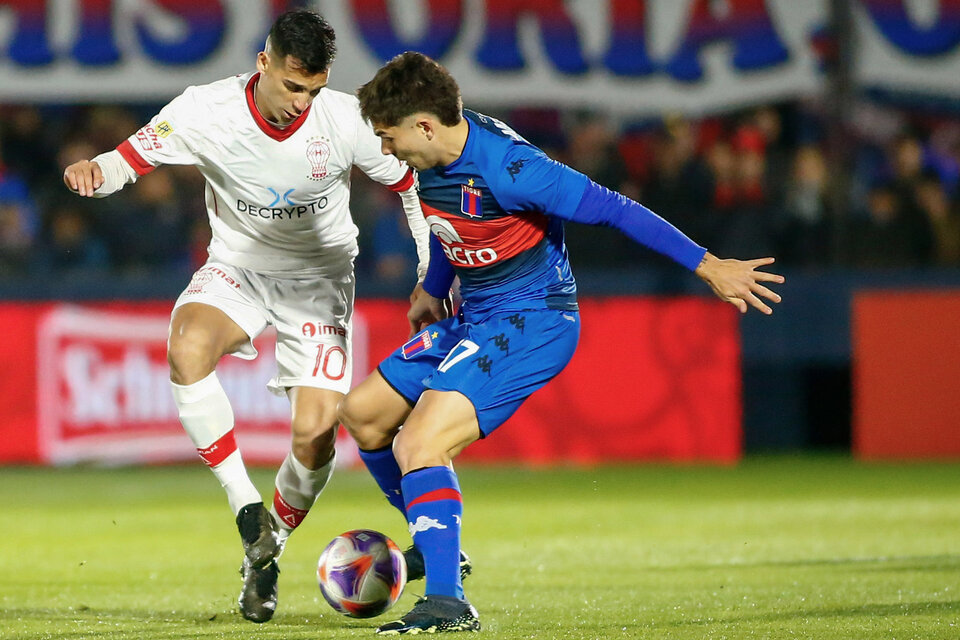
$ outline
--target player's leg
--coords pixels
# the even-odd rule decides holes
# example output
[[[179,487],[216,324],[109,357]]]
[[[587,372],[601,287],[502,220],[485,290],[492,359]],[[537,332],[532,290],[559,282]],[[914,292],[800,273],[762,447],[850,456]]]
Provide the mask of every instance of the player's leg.
[[[403,475],[401,484],[410,530],[416,547],[422,554],[426,576],[425,598],[401,620],[380,626],[377,633],[416,633],[422,631],[474,631],[480,628],[479,615],[464,597],[460,567],[460,534],[462,518],[462,499],[458,478],[452,467],[453,458],[481,436],[473,403],[459,392],[426,390],[412,411],[395,439],[394,450]]]
[[[414,544],[422,554],[427,581],[425,593],[463,598],[460,541],[462,506],[458,479],[452,464],[453,458],[480,436],[475,410],[470,401],[458,392],[426,390],[395,439],[394,449],[402,474],[401,487]]]
[[[343,394],[332,390],[310,387],[293,387],[287,390],[291,405],[292,449],[281,465],[276,476],[273,504],[270,513],[279,525],[279,556],[288,537],[302,522],[329,480],[335,466],[336,407]],[[270,620],[277,608],[279,567],[276,558],[263,567],[253,567],[245,558],[242,573],[244,582],[238,601],[241,612],[245,619],[260,623]]]
[[[425,390],[396,439],[394,450],[403,473],[402,488],[412,534],[425,559],[427,580],[426,597],[400,620],[380,627],[377,632],[384,634],[476,630],[480,627],[476,611],[464,597],[457,570],[462,503],[458,479],[450,461],[475,440],[490,434],[511,416],[527,397],[560,372],[572,357],[579,334],[579,317],[573,312],[544,311],[504,314],[470,326],[466,334],[447,354],[431,376],[424,379]]]
[[[341,278],[305,277],[285,279],[262,277],[272,321],[277,330],[277,375],[268,385],[276,394],[286,393],[291,403],[291,449],[277,473],[272,511],[281,525],[281,536],[284,541],[300,525],[326,485],[335,467],[335,447],[338,405],[350,386],[352,378],[352,346],[353,276],[348,274]]]
[[[387,382],[379,371],[375,371],[345,396],[339,407],[339,419],[358,445],[360,457],[383,492],[387,501],[405,516],[406,512],[401,493],[400,480],[402,474],[393,453],[392,444],[399,427],[410,413],[411,403]]]
[[[263,306],[269,310],[269,320],[277,329],[277,375],[267,385],[274,393],[287,395],[291,403],[291,450],[278,470],[271,512],[280,529],[280,552],[290,535],[302,522],[327,483],[335,467],[336,409],[352,378],[350,328],[353,300],[353,278],[351,273],[339,279],[316,277],[276,278],[254,273],[251,277],[262,294]],[[239,598],[240,611],[247,620],[264,622],[272,618],[277,606],[277,584],[279,569],[275,558],[263,570],[243,564],[244,583]]]
[[[240,351],[250,340],[249,334],[223,311],[206,303],[190,302],[176,307],[171,320],[168,350],[173,395],[181,423],[204,461],[211,469],[226,491],[229,504],[235,516],[247,557],[254,566],[262,566],[278,553],[277,532],[258,492],[248,476],[234,436],[234,416],[228,399],[215,373],[215,367],[223,355]]]
[[[335,445],[337,429],[337,407],[343,396],[342,392],[321,388],[300,386],[288,389],[292,415],[291,420],[292,442],[291,449],[277,473],[272,511],[281,527],[281,538],[283,542],[299,526],[323,490],[332,474],[335,466]]]
[[[168,352],[175,401],[185,429],[226,490],[244,548],[244,557],[241,569],[246,591],[254,594],[260,606],[241,608],[248,619],[262,622],[272,617],[271,600],[275,604],[276,582],[278,571],[274,558],[280,551],[279,528],[248,476],[233,435],[233,414],[228,400],[213,371],[220,358],[229,353],[247,359],[257,357],[251,339],[262,331],[268,321],[260,300],[261,295],[249,272],[219,263],[208,263],[194,274],[190,284],[177,301],[171,322]]]
[[[403,500],[401,483],[402,473],[393,452],[393,439],[412,408],[409,401],[387,382],[379,371],[375,371],[346,396],[340,407],[340,421],[357,442],[360,457],[380,488],[388,502],[406,518],[406,508]],[[415,544],[404,550],[408,582],[425,578],[424,558]],[[472,564],[467,554],[461,551],[459,564],[461,580],[472,572]]]

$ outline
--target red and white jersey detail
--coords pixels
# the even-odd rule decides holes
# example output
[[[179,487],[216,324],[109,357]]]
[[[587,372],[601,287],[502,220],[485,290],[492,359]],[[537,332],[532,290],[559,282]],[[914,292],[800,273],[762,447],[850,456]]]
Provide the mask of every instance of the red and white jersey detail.
[[[438,238],[448,259],[456,266],[467,268],[487,266],[513,257],[535,246],[545,237],[548,224],[548,216],[537,212],[524,212],[492,218],[476,219],[448,213],[427,204],[421,200],[421,206],[432,234]]]
[[[350,273],[357,250],[357,229],[349,210],[350,169],[355,165],[376,181],[398,191],[412,187],[414,179],[406,165],[381,153],[380,142],[360,114],[356,97],[324,88],[306,111],[289,126],[280,128],[265,120],[256,108],[253,97],[258,74],[245,74],[205,85],[190,87],[163,108],[153,119],[116,149],[140,176],[163,164],[196,166],[209,183],[205,198],[213,237],[209,248],[211,259],[262,273],[281,273],[305,270],[330,277]]]

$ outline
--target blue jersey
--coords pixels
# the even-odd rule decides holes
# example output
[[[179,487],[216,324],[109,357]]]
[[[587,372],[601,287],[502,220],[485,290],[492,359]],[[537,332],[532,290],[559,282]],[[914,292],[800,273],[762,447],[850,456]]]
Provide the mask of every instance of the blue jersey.
[[[580,200],[587,182],[586,176],[570,170],[547,176],[544,171],[561,167],[498,120],[470,111],[464,111],[470,130],[463,153],[454,163],[419,172],[419,194],[426,219],[443,252],[460,279],[464,313],[471,317],[482,317],[492,310],[503,311],[538,309],[577,310],[575,279],[571,271],[563,238],[562,220],[548,215],[558,209],[573,211]],[[557,181],[545,190],[544,181]]]
[[[542,309],[577,310],[576,287],[563,239],[563,219],[617,227],[635,240],[669,256],[693,270],[706,252],[660,217],[632,200],[595,184],[584,175],[550,158],[497,119],[464,109],[469,129],[465,146],[459,158],[451,164],[419,172],[419,193],[423,211],[432,233],[430,270],[423,287],[438,298],[444,296],[455,273],[461,280],[462,310],[467,321],[480,321],[491,313]]]

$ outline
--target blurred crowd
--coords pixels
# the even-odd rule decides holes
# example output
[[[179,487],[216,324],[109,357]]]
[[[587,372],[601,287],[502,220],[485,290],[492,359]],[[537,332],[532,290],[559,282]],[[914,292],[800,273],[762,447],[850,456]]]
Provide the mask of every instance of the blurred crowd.
[[[866,102],[858,106],[842,135],[828,135],[826,119],[815,104],[791,103],[696,120],[675,116],[643,121],[615,120],[595,114],[528,108],[494,113],[547,153],[610,188],[634,198],[673,223],[718,256],[776,256],[782,265],[797,267],[846,266],[862,268],[960,266],[960,115],[915,111]],[[157,105],[132,106],[0,106],[0,274],[12,278],[18,274],[121,273],[194,269],[205,260],[209,233],[205,215],[203,177],[192,167],[169,167],[153,172],[109,199],[88,200],[73,196],[62,186],[61,173],[68,164],[115,147],[156,111]],[[360,275],[387,281],[408,279],[416,257],[397,197],[359,174],[354,177],[353,211],[361,232]],[[613,230],[571,224],[566,235],[575,266],[618,267],[649,264],[658,260]]]

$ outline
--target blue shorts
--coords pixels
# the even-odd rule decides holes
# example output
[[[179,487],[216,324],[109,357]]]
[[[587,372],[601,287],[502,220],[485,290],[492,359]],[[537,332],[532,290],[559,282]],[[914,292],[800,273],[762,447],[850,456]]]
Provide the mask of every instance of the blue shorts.
[[[387,382],[413,406],[425,390],[456,391],[468,398],[475,408],[480,429],[484,438],[506,421],[529,396],[558,374],[572,358],[580,333],[580,313],[573,311],[534,310],[495,314],[479,323],[467,323],[459,316],[432,324],[384,360],[378,369]]]

